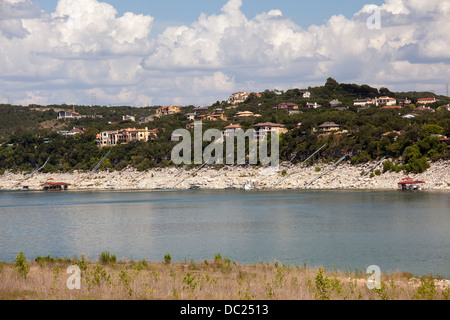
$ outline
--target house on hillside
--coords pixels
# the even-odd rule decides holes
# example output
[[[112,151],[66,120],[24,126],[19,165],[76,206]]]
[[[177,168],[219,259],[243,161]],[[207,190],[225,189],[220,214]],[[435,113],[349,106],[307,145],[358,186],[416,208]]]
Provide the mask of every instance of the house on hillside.
[[[368,98],[364,98],[366,99],[356,99],[353,101],[353,105],[356,106],[364,106],[372,104],[375,105],[376,103],[376,99]]]
[[[192,111],[192,113],[196,114],[196,115],[203,112],[208,112],[209,108],[207,107],[196,107],[198,108],[194,108]]]
[[[417,114],[407,114],[401,117],[404,118],[409,119],[414,118],[418,116]]]
[[[399,105],[404,107],[408,107],[412,102],[411,100],[406,97],[405,99],[399,99],[398,102]]]
[[[122,117],[123,122],[124,121],[130,121],[135,122],[136,120],[135,116],[125,115]]]
[[[319,130],[325,133],[330,133],[335,131],[339,131],[340,127],[341,126],[333,122],[326,122],[321,125],[318,126]]]
[[[437,101],[434,96],[433,98],[422,98],[417,100],[417,104],[431,104],[436,102]]]
[[[62,110],[58,112],[57,117],[58,120],[65,120],[78,119],[82,118],[82,115],[80,113],[76,112],[75,113],[75,108],[74,106],[72,111],[70,111]]]
[[[300,107],[297,104],[293,103],[292,103],[283,102],[278,105],[274,107],[274,109],[279,110],[296,110]]]
[[[301,90],[303,91],[300,91],[300,94],[303,96],[301,97],[307,99],[311,98],[311,92],[305,90]]]
[[[227,118],[225,114],[207,114],[203,115],[200,115],[196,116],[196,119],[201,120],[199,121],[204,120],[215,121],[220,120],[227,121]]]
[[[156,115],[159,117],[165,115],[170,115],[175,114],[181,112],[183,107],[182,106],[178,106],[168,105],[170,106],[165,106],[161,107],[156,110]]]
[[[240,125],[238,124],[232,124],[225,127],[222,133],[223,137],[225,138],[234,134],[237,129],[242,129]]]
[[[307,104],[306,102],[306,108],[311,109],[316,109],[322,107],[322,105],[318,104],[316,103],[318,102],[310,103],[312,102],[308,102]]]
[[[154,120],[154,116],[149,116],[147,117],[141,117],[139,120],[139,124],[145,124],[143,123],[153,122]]]
[[[335,100],[330,101],[329,106],[332,107],[336,107],[342,103],[337,99],[333,99]]]
[[[240,118],[251,117],[261,117],[261,115],[257,114],[252,113],[254,112],[248,111],[240,111],[242,112],[237,112],[235,116],[236,117]]]
[[[100,132],[97,136],[97,143],[99,147],[114,146],[120,143],[126,144],[131,142],[138,141],[143,141],[147,142],[151,139],[157,138],[158,129],[148,130],[148,128],[142,129],[130,128],[122,129],[110,131],[104,131]]]
[[[376,103],[377,107],[379,105],[393,106],[396,105],[397,102],[396,99],[386,96],[381,97],[377,98]]]
[[[68,131],[58,131],[59,134],[66,136],[67,136],[84,135],[85,131],[81,129],[75,128],[75,126],[72,130]]]
[[[420,106],[414,109],[414,111],[419,111],[430,112],[434,112],[436,111],[432,108],[431,107],[422,105],[423,106]]]
[[[288,132],[287,128],[284,125],[268,122],[264,123],[259,123],[253,126],[257,137],[259,140],[264,138],[266,137],[268,133],[275,134],[283,134]]]
[[[186,113],[185,116],[188,120],[195,120],[196,114],[197,113]]]
[[[250,96],[247,92],[243,91],[244,92],[236,92],[232,94],[228,100],[228,103],[232,105],[236,105],[245,102],[246,99]]]

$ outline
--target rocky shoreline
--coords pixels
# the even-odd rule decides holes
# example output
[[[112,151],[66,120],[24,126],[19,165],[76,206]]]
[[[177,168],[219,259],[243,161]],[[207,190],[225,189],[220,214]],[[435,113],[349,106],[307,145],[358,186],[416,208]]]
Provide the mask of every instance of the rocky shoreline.
[[[342,163],[335,167],[333,163],[327,164],[322,163],[307,167],[295,166],[289,163],[283,163],[277,168],[268,167],[236,166],[225,166],[219,169],[211,166],[190,169],[170,168],[159,168],[143,172],[139,172],[131,168],[113,172],[99,171],[93,174],[80,172],[51,174],[39,173],[34,175],[20,174],[7,172],[0,177],[0,190],[21,190],[25,186],[30,190],[42,190],[42,184],[49,180],[70,183],[69,190],[144,190],[177,189],[185,190],[190,188],[211,189],[371,189],[398,189],[398,183],[406,175],[402,172],[397,173],[393,172],[381,173],[375,170],[382,170],[382,164],[375,168],[376,162],[360,165],[352,165],[348,163]],[[408,177],[427,182],[421,187],[425,190],[450,190],[450,161],[433,162],[426,172],[419,174],[409,174]]]

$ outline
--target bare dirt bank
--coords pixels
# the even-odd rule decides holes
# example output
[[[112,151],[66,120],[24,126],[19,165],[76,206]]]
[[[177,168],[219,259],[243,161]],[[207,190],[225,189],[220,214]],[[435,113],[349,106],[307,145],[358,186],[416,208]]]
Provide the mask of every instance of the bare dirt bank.
[[[319,164],[308,167],[300,167],[283,163],[277,168],[268,167],[236,166],[226,166],[219,168],[212,166],[206,166],[189,170],[184,168],[174,168],[155,169],[144,172],[139,172],[130,168],[115,172],[99,171],[93,174],[79,172],[59,174],[49,174],[39,173],[32,176],[7,172],[0,178],[0,190],[19,190],[26,186],[32,190],[40,190],[42,184],[50,179],[54,181],[70,183],[70,189],[81,190],[87,189],[100,190],[114,189],[123,190],[188,189],[194,185],[204,189],[250,188],[257,189],[297,189],[398,189],[398,182],[407,176],[403,172],[398,173],[392,172],[381,173],[376,170],[382,171],[382,165],[374,168],[375,162],[357,166],[346,163],[342,163],[335,167],[331,164]],[[433,162],[426,172],[419,174],[409,174],[408,177],[427,182],[421,187],[426,190],[450,190],[450,161]]]

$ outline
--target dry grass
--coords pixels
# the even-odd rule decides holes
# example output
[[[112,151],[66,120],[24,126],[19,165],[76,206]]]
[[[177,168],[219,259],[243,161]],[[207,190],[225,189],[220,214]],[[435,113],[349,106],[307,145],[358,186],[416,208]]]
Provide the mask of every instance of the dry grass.
[[[84,264],[79,261],[38,262],[30,262],[30,269],[25,278],[19,274],[14,264],[0,263],[0,300],[84,300],[88,299],[101,300],[155,299],[170,300],[178,299],[183,300],[310,300],[320,299],[341,300],[374,300],[449,299],[450,291],[449,282],[445,280],[417,279],[408,274],[400,274],[381,275],[382,286],[380,290],[369,290],[366,285],[368,275],[325,270],[321,278],[319,270],[275,264],[260,263],[244,266],[226,259],[216,259],[215,261],[191,262],[187,267],[182,264],[149,263],[145,261],[135,262],[123,262],[103,264],[89,262]],[[77,262],[82,266],[81,290],[68,290],[66,282],[70,275],[66,273],[67,267]]]

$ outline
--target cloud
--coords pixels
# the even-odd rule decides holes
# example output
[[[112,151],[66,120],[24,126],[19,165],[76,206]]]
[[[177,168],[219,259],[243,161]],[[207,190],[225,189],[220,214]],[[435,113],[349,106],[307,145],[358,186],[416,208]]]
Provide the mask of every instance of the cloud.
[[[55,103],[90,103],[92,93],[96,93],[97,103],[108,105],[126,104],[145,105],[150,104],[209,104],[218,100],[225,100],[231,92],[244,90],[255,91],[276,88],[289,88],[323,83],[330,75],[341,82],[382,84],[394,90],[417,89],[431,84],[448,82],[450,55],[450,5],[449,1],[387,0],[380,7],[381,29],[368,29],[367,24],[373,5],[365,5],[349,19],[337,13],[322,24],[303,29],[276,9],[266,12],[249,19],[242,12],[242,0],[228,0],[217,14],[202,14],[192,24],[168,27],[156,37],[149,37],[155,20],[152,16],[128,12],[120,16],[112,5],[95,0],[59,0],[54,13],[45,13],[31,0],[0,0],[0,71],[1,95],[17,96],[14,101],[28,102],[33,99]]]

